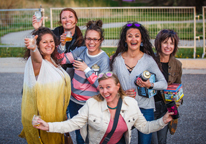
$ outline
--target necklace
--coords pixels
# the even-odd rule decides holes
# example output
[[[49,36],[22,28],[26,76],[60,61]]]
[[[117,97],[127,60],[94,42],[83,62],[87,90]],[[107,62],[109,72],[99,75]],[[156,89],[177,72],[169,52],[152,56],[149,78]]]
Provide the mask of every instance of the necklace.
[[[117,109],[117,106],[113,108],[108,106],[109,105],[107,105],[109,109]]]

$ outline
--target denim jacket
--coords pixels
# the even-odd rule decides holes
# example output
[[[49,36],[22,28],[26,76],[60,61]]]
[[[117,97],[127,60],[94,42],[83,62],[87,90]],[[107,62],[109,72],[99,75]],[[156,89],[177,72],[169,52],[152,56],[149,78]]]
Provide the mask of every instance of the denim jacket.
[[[81,109],[80,109],[78,114],[71,119],[68,120],[63,122],[59,122],[49,123],[49,132],[52,132],[65,133],[73,131],[77,129],[81,129],[80,131],[84,141],[87,135],[87,122],[89,125],[89,143],[92,144],[99,144],[101,141],[106,131],[110,121],[110,114],[109,109],[108,109],[106,100],[102,101],[98,101],[93,98],[90,98]],[[136,100],[132,98],[128,97],[124,97],[120,113],[124,120],[125,120],[128,130],[125,134],[125,140],[127,144],[129,144],[131,140],[131,130],[132,126],[134,126],[140,131],[143,133],[147,133],[147,134],[161,129],[165,126],[168,125],[164,123],[162,118],[159,119],[154,121],[148,122],[147,122],[145,118],[140,111]]]

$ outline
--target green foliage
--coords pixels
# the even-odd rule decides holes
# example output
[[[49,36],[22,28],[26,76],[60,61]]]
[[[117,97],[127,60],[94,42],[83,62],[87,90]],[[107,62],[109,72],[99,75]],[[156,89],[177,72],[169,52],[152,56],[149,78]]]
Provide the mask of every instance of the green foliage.
[[[21,47],[13,48],[0,47],[0,57],[23,57],[26,49]]]

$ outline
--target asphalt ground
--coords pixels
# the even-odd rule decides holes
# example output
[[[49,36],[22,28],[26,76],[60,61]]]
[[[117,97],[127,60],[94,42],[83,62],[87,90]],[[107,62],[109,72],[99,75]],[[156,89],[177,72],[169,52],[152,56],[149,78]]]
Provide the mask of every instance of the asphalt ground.
[[[180,118],[179,119],[178,127],[175,134],[173,135],[168,134],[168,141],[167,139],[168,144],[206,144],[206,116],[205,112],[206,108],[206,74],[183,74],[182,79],[183,86],[183,90],[185,95],[184,97],[184,101],[183,105],[179,107]],[[21,118],[21,93],[23,82],[23,73],[0,73],[0,124],[1,122],[0,129],[0,144],[26,144],[26,141],[18,136],[22,129]],[[135,128],[133,131],[132,140],[131,144],[137,144],[137,134]],[[74,140],[74,133],[72,133],[72,137]]]

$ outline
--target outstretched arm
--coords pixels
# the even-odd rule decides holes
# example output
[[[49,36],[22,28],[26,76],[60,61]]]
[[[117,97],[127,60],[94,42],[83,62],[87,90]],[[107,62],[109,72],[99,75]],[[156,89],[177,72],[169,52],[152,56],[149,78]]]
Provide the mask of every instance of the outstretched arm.
[[[71,119],[65,120],[67,121],[57,122],[50,122],[48,123],[43,120],[39,118],[38,118],[37,122],[40,123],[38,126],[33,125],[33,127],[34,127],[41,130],[52,132],[61,133],[65,133],[73,131],[81,128],[86,124],[88,120],[89,109],[89,105],[87,102],[79,111],[79,113]]]
[[[30,49],[30,53],[33,67],[35,76],[38,75],[41,67],[42,61],[42,57],[36,45],[36,40],[38,36],[37,34],[32,41],[32,44],[30,40],[30,39],[26,38],[24,39],[25,47],[26,45],[27,49]],[[33,45],[35,46],[31,46],[31,44]]]

